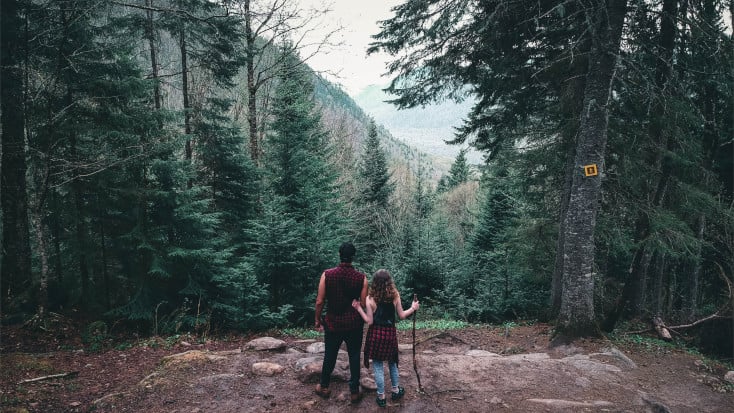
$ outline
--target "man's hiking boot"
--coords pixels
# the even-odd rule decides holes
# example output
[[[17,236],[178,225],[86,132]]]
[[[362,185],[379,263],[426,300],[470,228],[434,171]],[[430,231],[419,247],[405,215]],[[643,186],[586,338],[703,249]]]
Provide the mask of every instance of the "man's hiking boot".
[[[350,402],[351,404],[355,404],[361,401],[363,397],[363,393],[360,391],[356,392],[358,393],[351,393],[350,396]]]
[[[319,396],[325,399],[329,398],[330,396],[331,391],[327,388],[322,388],[320,384],[317,384],[316,388],[315,389],[315,393]]]

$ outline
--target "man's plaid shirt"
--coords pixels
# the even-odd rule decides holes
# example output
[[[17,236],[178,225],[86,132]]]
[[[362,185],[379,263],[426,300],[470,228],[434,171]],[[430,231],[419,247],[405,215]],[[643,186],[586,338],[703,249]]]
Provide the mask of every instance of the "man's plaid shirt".
[[[331,331],[347,331],[357,329],[363,328],[363,321],[360,315],[351,305],[353,299],[359,299],[366,275],[358,271],[349,263],[340,263],[338,267],[332,268],[325,271],[326,307],[326,316],[324,322],[326,330]]]

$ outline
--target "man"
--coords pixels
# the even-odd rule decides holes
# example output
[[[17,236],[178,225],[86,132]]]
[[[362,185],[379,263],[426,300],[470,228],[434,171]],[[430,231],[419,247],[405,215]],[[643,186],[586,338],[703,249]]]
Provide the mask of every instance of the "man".
[[[352,260],[357,250],[351,242],[345,242],[339,247],[340,264],[336,267],[327,270],[322,273],[319,284],[315,308],[315,326],[317,330],[325,332],[325,351],[320,381],[315,390],[316,394],[324,398],[330,397],[329,383],[336,363],[339,348],[342,342],[346,343],[349,361],[350,373],[349,387],[351,403],[359,402],[363,396],[360,390],[360,353],[363,335],[363,321],[360,315],[352,306],[352,300],[358,298],[364,307],[368,289],[367,277],[352,266]],[[322,312],[325,302],[327,306],[326,315],[322,319]]]

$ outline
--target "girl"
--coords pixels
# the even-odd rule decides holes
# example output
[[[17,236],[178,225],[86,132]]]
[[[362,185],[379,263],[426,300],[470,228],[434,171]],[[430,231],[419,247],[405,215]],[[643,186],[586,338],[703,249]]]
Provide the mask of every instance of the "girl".
[[[404,319],[416,312],[419,307],[419,302],[415,299],[407,311],[403,310],[399,292],[395,287],[389,272],[383,268],[374,273],[366,301],[366,308],[362,309],[359,300],[355,300],[351,303],[369,326],[365,342],[364,355],[364,361],[365,367],[369,367],[369,359],[372,359],[374,375],[377,388],[377,404],[381,407],[386,407],[384,371],[384,362],[387,361],[392,385],[391,398],[394,402],[404,396],[406,390],[399,386],[398,363],[398,346],[395,319],[396,311],[399,319]]]

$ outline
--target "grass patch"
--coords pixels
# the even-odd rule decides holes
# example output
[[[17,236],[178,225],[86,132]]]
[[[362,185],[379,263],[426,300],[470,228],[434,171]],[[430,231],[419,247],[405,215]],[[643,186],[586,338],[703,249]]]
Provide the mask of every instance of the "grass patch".
[[[322,337],[323,333],[320,332],[311,328],[295,327],[288,328],[284,328],[277,331],[283,335],[295,337],[301,339],[317,339]]]
[[[464,321],[456,320],[438,319],[434,320],[416,321],[415,325],[417,329],[456,330],[472,326],[473,325]],[[413,328],[413,324],[411,320],[407,319],[402,322],[397,323],[397,330],[410,330]]]

